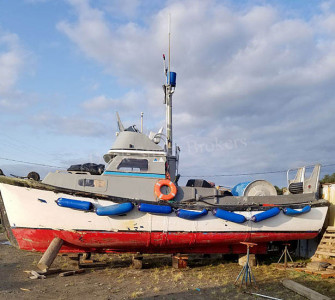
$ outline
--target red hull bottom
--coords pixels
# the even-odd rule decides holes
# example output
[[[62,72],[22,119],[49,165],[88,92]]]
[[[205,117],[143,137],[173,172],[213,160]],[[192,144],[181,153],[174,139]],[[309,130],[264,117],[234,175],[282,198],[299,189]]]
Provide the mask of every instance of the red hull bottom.
[[[245,246],[240,244],[240,242],[253,242],[259,245],[250,249],[252,253],[264,254],[267,250],[267,243],[271,241],[283,241],[303,239],[310,239],[316,237],[319,232],[251,232],[247,233],[243,232],[175,232],[115,232],[83,231],[69,231],[46,229],[14,228],[12,230],[20,249],[31,251],[45,252],[53,238],[58,237],[65,241],[60,251],[65,253],[78,252],[95,252],[99,253],[112,252],[130,252],[153,253],[239,253],[245,253]]]

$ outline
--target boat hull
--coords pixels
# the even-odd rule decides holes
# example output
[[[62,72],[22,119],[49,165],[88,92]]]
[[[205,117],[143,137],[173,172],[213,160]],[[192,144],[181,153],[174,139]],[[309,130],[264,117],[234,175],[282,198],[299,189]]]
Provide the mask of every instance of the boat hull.
[[[55,201],[61,197],[78,200],[91,201],[95,207],[113,205],[111,201],[79,197],[67,194],[0,183],[0,189],[3,207],[8,221],[7,229],[11,231],[20,249],[44,252],[54,237],[58,237],[65,240],[61,252],[131,252],[154,253],[245,253],[245,248],[239,243],[248,241],[257,243],[258,247],[254,248],[254,253],[265,253],[268,241],[283,241],[314,238],[321,229],[327,212],[328,207],[313,207],[309,213],[295,217],[287,216],[282,213],[272,218],[256,223],[249,221],[239,224],[217,218],[210,213],[196,220],[187,220],[180,218],[173,213],[166,215],[158,215],[140,212],[135,208],[127,214],[122,216],[99,216],[94,212],[86,212],[65,207],[59,207]],[[258,211],[237,211],[248,219]]]
[[[54,237],[58,237],[66,241],[60,252],[68,253],[75,252],[90,252],[103,253],[116,252],[169,253],[245,253],[245,246],[241,245],[240,242],[253,242],[259,245],[253,249],[252,253],[266,253],[267,249],[267,243],[271,241],[282,241],[313,238],[317,236],[318,232],[219,232],[159,232],[113,232],[91,231],[75,231],[44,229],[16,228],[12,230],[15,237],[18,242],[20,249],[32,251],[44,252],[47,248]]]

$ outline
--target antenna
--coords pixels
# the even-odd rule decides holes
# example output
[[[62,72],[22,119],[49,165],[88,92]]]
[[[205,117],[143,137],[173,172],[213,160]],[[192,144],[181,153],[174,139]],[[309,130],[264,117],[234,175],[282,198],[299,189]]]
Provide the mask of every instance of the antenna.
[[[171,29],[171,13],[169,13],[168,24],[168,76],[169,74],[168,79],[168,84],[170,84],[170,67],[171,57],[171,53],[170,49],[171,49],[170,45]]]
[[[123,125],[119,116],[118,112],[116,112],[117,121],[118,127],[120,132],[124,131],[125,129]]]
[[[164,65],[166,78],[166,82],[163,87],[164,88],[165,98],[164,103],[166,106],[166,125],[167,147],[167,152],[168,156],[172,156],[172,150],[173,146],[172,141],[172,96],[175,90],[176,84],[176,73],[170,71],[171,63],[171,15],[169,12],[168,27],[168,64],[168,68],[166,68],[165,61],[165,55],[163,55]]]

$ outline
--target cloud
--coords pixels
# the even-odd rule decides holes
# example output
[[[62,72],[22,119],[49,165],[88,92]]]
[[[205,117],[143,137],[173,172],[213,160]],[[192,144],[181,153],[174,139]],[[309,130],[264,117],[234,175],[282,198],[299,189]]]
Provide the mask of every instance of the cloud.
[[[23,71],[28,59],[29,55],[27,51],[22,47],[20,40],[17,34],[11,33],[5,31],[0,28],[0,108],[8,110],[15,110],[21,108],[26,105],[28,101],[26,101],[26,104],[22,102],[23,97],[23,93],[17,89],[16,85],[19,78]],[[31,101],[31,95],[27,97]]]
[[[115,102],[113,99],[108,99],[105,95],[101,95],[93,98],[84,102],[83,105],[83,107],[89,111],[95,110],[94,111],[98,110],[99,111],[107,109]]]
[[[163,109],[161,105],[159,87],[162,83],[160,54],[167,49],[167,18],[169,11],[172,16],[172,69],[178,72],[177,88],[174,97],[174,120],[175,140],[182,144],[182,156],[181,167],[189,173],[201,171],[208,174],[226,172],[270,170],[288,168],[299,163],[324,162],[333,162],[332,152],[334,148],[328,144],[335,139],[335,127],[331,113],[335,108],[333,83],[335,79],[335,44],[334,25],[335,15],[329,4],[322,4],[321,10],[309,18],[289,17],[272,5],[252,5],[246,9],[239,10],[215,1],[172,1],[152,15],[122,23],[113,21],[113,17],[99,5],[93,7],[89,1],[71,1],[70,5],[77,15],[75,21],[63,20],[57,26],[86,56],[102,65],[104,69],[118,78],[119,82],[126,86],[135,87],[140,96],[138,101],[154,114]],[[83,107],[88,110],[102,110],[119,105],[125,113],[140,108],[133,94],[126,103],[107,95],[101,95],[84,102]],[[204,152],[192,151],[198,145],[203,145]],[[219,143],[233,143],[234,147],[224,147]],[[156,114],[157,123],[162,120]],[[327,145],[327,152],[322,146]]]
[[[104,95],[100,95],[86,101],[82,103],[82,107],[88,112],[95,112],[99,113],[110,110],[114,111],[121,110],[131,110],[139,106],[138,99],[140,96],[140,94],[134,91],[130,91],[122,97],[117,99],[109,98]]]
[[[35,126],[48,130],[55,134],[74,136],[93,137],[104,136],[108,130],[106,128],[102,123],[82,117],[78,116],[58,116],[51,113],[40,113],[34,115],[31,120],[31,123]]]
[[[0,31],[0,89],[0,93],[3,94],[10,91],[14,86],[17,80],[24,63],[23,60],[23,55],[18,36],[16,34]]]
[[[107,1],[103,2],[104,8],[105,11],[114,16],[116,16],[120,18],[120,19],[125,17],[129,18],[133,18],[134,17],[138,14],[141,4],[139,0],[118,0],[114,1]]]
[[[78,24],[74,25],[66,21],[59,22],[57,25],[57,29],[66,34],[74,42],[79,45],[81,50],[90,57],[102,62],[105,63],[109,61],[109,52],[113,46],[111,33],[107,25],[104,21],[104,13],[97,9],[90,7],[88,1],[69,0],[68,2],[74,7],[79,18]]]

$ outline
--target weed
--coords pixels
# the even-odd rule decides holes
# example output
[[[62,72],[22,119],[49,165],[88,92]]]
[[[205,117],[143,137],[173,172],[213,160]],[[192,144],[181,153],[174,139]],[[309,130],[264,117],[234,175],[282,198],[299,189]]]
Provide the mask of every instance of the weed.
[[[143,295],[144,294],[143,291],[139,290],[141,291],[135,291],[131,293],[131,297],[132,299],[137,298]]]
[[[182,279],[184,275],[180,272],[179,272],[175,274],[174,274],[172,278],[174,282],[176,282]]]

